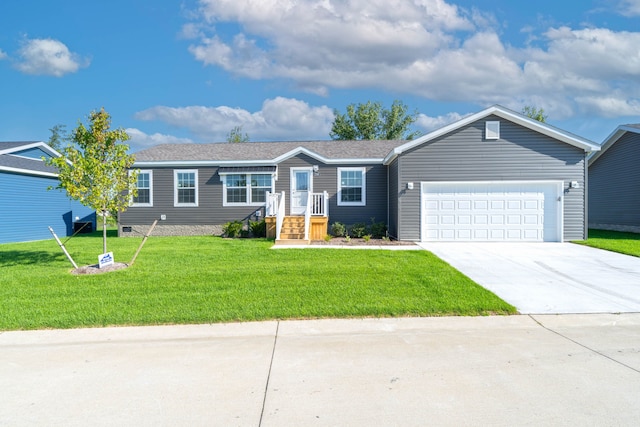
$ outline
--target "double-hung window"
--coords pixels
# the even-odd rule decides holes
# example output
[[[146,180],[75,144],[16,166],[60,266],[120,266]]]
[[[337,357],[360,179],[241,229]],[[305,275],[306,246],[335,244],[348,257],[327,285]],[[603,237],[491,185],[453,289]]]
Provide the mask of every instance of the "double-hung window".
[[[189,206],[198,206],[198,170],[174,170],[174,206],[178,207]]]
[[[236,174],[226,174],[221,176],[224,187],[223,194],[223,206],[250,205],[260,206],[266,204],[266,192],[273,192],[273,174],[249,173],[238,173]]]
[[[137,177],[136,188],[137,186],[137,196],[133,197],[131,201],[132,206],[153,206],[153,201],[152,182],[153,184],[152,171],[150,170],[140,170]]]
[[[338,190],[337,204],[344,206],[364,206],[366,203],[366,168],[338,168]]]

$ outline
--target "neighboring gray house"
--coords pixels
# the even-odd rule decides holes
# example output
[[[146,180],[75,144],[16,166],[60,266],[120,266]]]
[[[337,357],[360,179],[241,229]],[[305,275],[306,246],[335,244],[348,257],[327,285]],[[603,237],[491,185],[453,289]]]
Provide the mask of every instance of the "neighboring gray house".
[[[594,153],[589,159],[589,228],[640,232],[640,124],[621,125],[605,139],[599,152]]]
[[[559,241],[586,238],[586,155],[600,147],[589,141],[499,106],[494,106],[412,141],[336,141],[160,145],[137,153],[135,167],[140,168],[139,195],[121,218],[121,235],[143,233],[155,219],[165,217],[156,230],[161,234],[219,233],[223,223],[238,219],[312,217],[328,218],[328,223],[370,223],[372,218],[387,223],[391,238],[415,241]],[[304,232],[296,233],[277,221],[277,237],[301,239]],[[321,238],[326,232],[326,221],[323,230],[309,233],[308,238]]]

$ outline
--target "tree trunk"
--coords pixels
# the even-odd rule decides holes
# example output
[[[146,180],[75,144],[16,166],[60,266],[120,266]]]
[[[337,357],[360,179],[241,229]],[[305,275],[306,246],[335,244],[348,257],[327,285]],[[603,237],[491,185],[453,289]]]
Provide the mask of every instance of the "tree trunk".
[[[106,214],[106,210],[102,209],[103,225],[103,253],[107,253],[107,225]]]

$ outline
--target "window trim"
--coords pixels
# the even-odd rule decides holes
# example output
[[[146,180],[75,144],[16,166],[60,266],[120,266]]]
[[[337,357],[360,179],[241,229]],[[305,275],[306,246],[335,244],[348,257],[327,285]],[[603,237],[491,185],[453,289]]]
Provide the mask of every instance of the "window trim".
[[[140,174],[149,174],[149,203],[138,203],[134,202],[134,198],[131,196],[130,205],[132,207],[153,207],[153,170],[138,170],[138,178]],[[137,183],[136,181],[136,189],[137,187]],[[128,173],[131,174],[131,171]]]
[[[366,206],[366,167],[338,167],[337,170],[337,206]],[[357,171],[361,172],[362,176],[362,183],[361,190],[362,197],[360,202],[342,202],[342,193],[341,176],[342,172],[348,172],[350,171]]]
[[[251,187],[251,175],[269,175],[271,178],[271,184],[269,192],[273,193],[275,190],[275,172],[230,172],[220,174],[221,181],[223,185],[223,207],[255,206],[258,207],[265,206],[267,202],[252,202],[252,188],[264,188],[266,187]],[[227,197],[227,175],[245,175],[246,181],[245,189],[247,193],[247,202],[228,202]],[[233,188],[241,188],[239,187],[230,187]]]
[[[173,184],[174,190],[174,207],[198,207],[199,197],[198,169],[174,169],[174,180]],[[193,173],[194,175],[195,203],[178,203],[178,173]]]

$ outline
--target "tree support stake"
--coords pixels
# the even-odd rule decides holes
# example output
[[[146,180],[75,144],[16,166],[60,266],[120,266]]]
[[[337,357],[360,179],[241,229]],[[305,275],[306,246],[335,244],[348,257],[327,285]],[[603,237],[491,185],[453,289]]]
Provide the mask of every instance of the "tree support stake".
[[[129,265],[133,265],[134,262],[141,250],[150,235],[157,224],[158,223],[158,219],[156,219],[151,226],[145,235],[141,243],[134,256],[129,264]]]
[[[58,237],[55,233],[51,226],[47,227],[51,233],[62,250],[75,269],[79,268],[78,267],[66,249],[63,243],[62,244]]]

